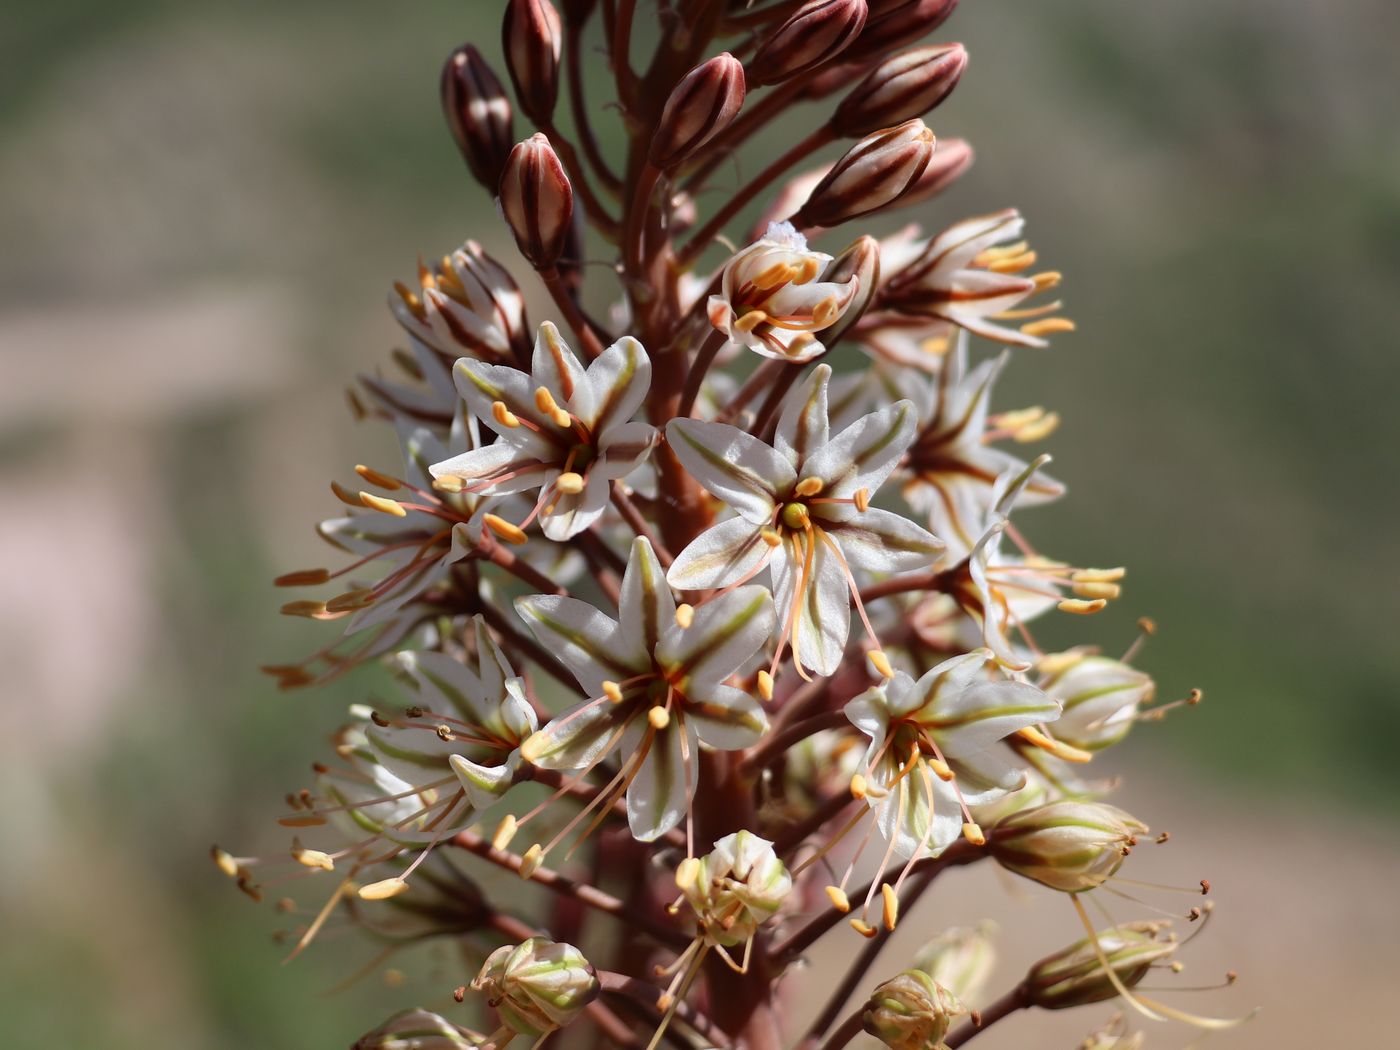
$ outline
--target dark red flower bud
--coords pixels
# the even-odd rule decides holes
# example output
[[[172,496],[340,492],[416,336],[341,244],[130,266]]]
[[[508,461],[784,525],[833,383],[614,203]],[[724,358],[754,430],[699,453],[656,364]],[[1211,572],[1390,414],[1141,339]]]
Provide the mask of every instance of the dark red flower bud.
[[[933,154],[923,172],[900,200],[902,206],[916,204],[930,199],[944,191],[965,173],[974,161],[974,150],[964,138],[937,139]]]
[[[889,58],[882,62],[840,103],[831,120],[832,129],[844,137],[857,137],[925,114],[942,102],[958,83],[967,63],[967,53],[961,43],[918,48]]]
[[[742,64],[727,51],[693,69],[676,85],[668,99],[650,149],[650,162],[662,170],[671,169],[682,162],[732,122],[739,112],[745,98],[745,76]]]
[[[885,12],[877,16],[872,14],[859,38],[849,48],[846,57],[850,59],[875,57],[891,52],[932,32],[950,16],[959,0],[908,0],[897,6],[885,5]]]
[[[858,37],[866,24],[867,12],[866,0],[811,0],[778,27],[758,49],[749,65],[750,84],[754,86],[778,83],[819,65],[838,55]]]
[[[509,0],[504,20],[502,40],[507,66],[521,110],[537,124],[546,126],[550,121],[557,101],[562,35],[559,15],[549,0]]]
[[[924,171],[934,151],[934,135],[921,120],[915,119],[864,138],[848,151],[816,187],[793,221],[799,227],[832,226],[879,210],[893,203],[907,192]]]
[[[444,66],[441,79],[441,97],[447,123],[457,145],[474,177],[494,194],[499,184],[506,160],[514,144],[512,108],[500,82],[478,51],[469,44],[453,50]]]
[[[502,212],[514,235],[520,252],[537,269],[549,269],[559,259],[569,238],[573,204],[573,191],[558,157],[544,134],[538,133],[516,145],[509,155],[499,188],[499,199]]]

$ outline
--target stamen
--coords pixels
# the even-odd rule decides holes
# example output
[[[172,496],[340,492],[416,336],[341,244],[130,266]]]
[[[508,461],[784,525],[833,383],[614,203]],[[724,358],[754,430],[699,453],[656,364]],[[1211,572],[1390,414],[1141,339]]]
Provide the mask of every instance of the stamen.
[[[1090,600],[1066,599],[1059,602],[1057,608],[1061,611],[1078,615],[1091,615],[1101,611],[1107,606],[1107,601],[1101,598]]]
[[[675,621],[678,627],[682,629],[687,629],[692,625],[695,611],[693,607],[687,603],[680,603],[675,610]]]
[[[407,516],[407,512],[402,504],[397,501],[370,493],[361,491],[358,496],[361,504],[370,509],[401,518]]]
[[[528,538],[522,529],[494,514],[487,513],[482,517],[483,524],[494,534],[506,542],[515,545],[522,545],[526,543]]]
[[[403,487],[403,483],[397,479],[382,473],[362,464],[357,464],[354,469],[362,478],[371,484],[389,491],[395,491]]]
[[[555,482],[555,486],[560,493],[567,495],[577,495],[585,489],[585,480],[583,476],[573,471],[566,471],[558,476]]]
[[[1076,324],[1068,318],[1058,317],[1053,317],[1029,323],[1021,326],[1020,330],[1023,334],[1033,337],[1039,337],[1054,334],[1076,331]]]
[[[515,428],[521,425],[519,417],[510,410],[503,401],[498,400],[493,402],[491,407],[493,418],[502,426],[509,428]]]
[[[798,482],[794,489],[794,494],[800,497],[805,498],[819,495],[824,487],[824,483],[820,478],[814,477],[808,477]]]

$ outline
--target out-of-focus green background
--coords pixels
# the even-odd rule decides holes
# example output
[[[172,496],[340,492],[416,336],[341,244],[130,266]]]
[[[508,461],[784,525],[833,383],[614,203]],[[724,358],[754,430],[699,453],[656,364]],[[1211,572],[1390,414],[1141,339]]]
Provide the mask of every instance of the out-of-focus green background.
[[[320,560],[310,523],[335,510],[325,484],[359,461],[393,462],[388,434],[350,425],[338,390],[395,341],[383,300],[389,282],[471,235],[506,257],[503,229],[444,134],[435,93],[440,58],[463,39],[497,53],[496,4],[420,0],[414,4],[20,0],[0,11],[0,648],[6,674],[0,754],[0,1043],[7,1047],[313,1048],[343,1046],[394,1006],[441,999],[465,974],[395,990],[373,976],[345,994],[324,993],[370,954],[336,939],[286,968],[270,938],[277,916],[242,899],[208,864],[209,842],[267,851],[284,843],[271,818],[364,683],[280,696],[254,668],[327,641],[315,625],[278,618],[271,575]],[[1263,1001],[1271,1010],[1227,1046],[1381,1045],[1378,1016],[1397,972],[1395,737],[1400,733],[1400,621],[1396,287],[1400,285],[1400,80],[1393,71],[1400,12],[1385,0],[1245,0],[993,2],[966,3],[940,35],[970,46],[969,75],[932,124],[977,146],[974,174],[920,217],[931,226],[1012,203],[1022,208],[1043,263],[1066,272],[1065,299],[1081,330],[1046,354],[1019,353],[1001,393],[1001,407],[1044,402],[1067,418],[1051,444],[1072,498],[1022,521],[1045,550],[1074,561],[1132,567],[1123,608],[1093,624],[1110,650],[1126,645],[1141,613],[1162,623],[1142,660],[1169,695],[1204,686],[1206,705],[1136,737],[1123,760],[1139,811],[1169,814],[1187,874],[1222,870],[1220,959],[1244,972],[1235,1007]],[[949,897],[941,920],[967,921]],[[1083,1032],[1092,1012],[1055,1032]]]

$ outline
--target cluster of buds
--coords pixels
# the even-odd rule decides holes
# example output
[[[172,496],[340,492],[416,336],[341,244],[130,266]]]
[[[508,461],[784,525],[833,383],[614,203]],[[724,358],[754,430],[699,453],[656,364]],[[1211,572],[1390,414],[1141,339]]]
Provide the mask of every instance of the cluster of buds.
[[[485,965],[455,992],[464,1014],[399,1013],[359,1042],[367,1050],[493,1047],[578,1024],[596,1026],[599,1045],[656,1042],[675,1024],[688,1045],[775,1046],[803,957],[832,930],[866,939],[801,1045],[839,1050],[863,1029],[894,1050],[960,1046],[1013,1009],[1060,1009],[1116,997],[1145,1016],[1219,1025],[1143,999],[1137,985],[1177,948],[1161,924],[1121,924],[1094,933],[1080,900],[1116,875],[1147,826],[1106,802],[1085,771],[1136,724],[1201,697],[1150,706],[1156,687],[1132,662],[1142,638],[1118,659],[1086,644],[1047,654],[1034,621],[1060,612],[1076,627],[1122,597],[1125,570],[1062,563],[1033,547],[1020,515],[1067,492],[1024,447],[1051,439],[1061,417],[1050,408],[995,405],[994,383],[1018,356],[1073,330],[1014,208],[970,219],[925,208],[971,169],[972,145],[936,133],[969,61],[962,44],[930,39],[957,0],[806,0],[657,3],[661,33],[633,33],[653,12],[636,0],[504,0],[499,56],[476,40],[449,52],[439,87],[448,130],[520,259],[495,258],[489,230],[453,231],[388,298],[407,343],[349,392],[354,414],[393,430],[403,467],[356,466],[354,485],[332,484],[340,511],[319,529],[341,561],[280,576],[279,587],[331,589],[284,603],[283,612],[346,629],[307,659],[267,667],[281,688],[305,688],[380,663],[401,688],[357,705],[280,819],[292,841],[269,857],[213,855],[250,898],[288,882],[326,887],[314,909],[280,897],[298,953],[344,919],[391,947],[448,937]],[[1089,935],[998,996],[988,926],[948,930],[902,966],[878,961],[901,917],[942,870],[984,861],[1058,892],[1042,899],[1078,911]],[[483,871],[527,879],[539,895],[505,891]],[[900,215],[910,221],[882,238],[868,222]],[[825,109],[815,120],[792,119],[796,106]],[[1094,1047],[1135,1045],[1109,1032]]]

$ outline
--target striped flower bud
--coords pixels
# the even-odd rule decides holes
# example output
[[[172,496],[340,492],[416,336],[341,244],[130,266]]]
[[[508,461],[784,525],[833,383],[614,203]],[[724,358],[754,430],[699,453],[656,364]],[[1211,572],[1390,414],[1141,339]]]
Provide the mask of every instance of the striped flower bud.
[[[922,970],[910,969],[879,985],[872,994],[862,1015],[863,1029],[892,1050],[927,1050],[941,1045],[954,1017],[966,1011],[958,998]]]
[[[926,944],[914,958],[914,968],[928,974],[936,984],[948,990],[966,1003],[978,1001],[995,966],[996,958],[993,936],[997,928],[989,920],[974,927],[952,927]]]
[[[1093,941],[1085,938],[1035,964],[1027,974],[1025,986],[1030,1005],[1046,1009],[1066,1009],[1111,999],[1120,994],[1100,960]],[[1130,988],[1141,982],[1154,964],[1171,956],[1179,945],[1176,941],[1157,937],[1167,928],[1165,923],[1139,922],[1119,925],[1098,931],[1095,936],[1110,969],[1123,986]]]
[[[668,99],[650,148],[650,162],[662,170],[669,170],[680,164],[732,122],[738,114],[745,98],[745,77],[742,63],[725,51],[691,70],[676,86]]]
[[[717,840],[711,853],[699,859],[683,862],[677,873],[678,887],[691,907],[704,937],[711,943],[727,946],[741,944],[750,938],[763,923],[775,914],[792,888],[792,880],[788,869],[776,855],[771,842],[746,831],[740,831]]]
[[[778,83],[820,65],[844,51],[864,29],[867,17],[867,0],[810,0],[777,28],[757,50],[749,67],[750,83],[755,86]]]
[[[1053,889],[1075,894],[1096,887],[1115,873],[1139,836],[1149,829],[1126,812],[1106,804],[1065,799],[1015,813],[995,825],[988,844],[992,856],[1008,870]]]
[[[444,65],[440,84],[443,109],[451,133],[474,177],[494,195],[498,187],[502,172],[514,142],[512,108],[499,80],[477,50],[469,45],[463,45],[452,52]]]
[[[512,148],[500,183],[499,198],[501,210],[514,235],[520,252],[537,269],[547,269],[558,260],[568,239],[573,207],[573,190],[557,156],[544,133],[537,133]]]
[[[825,346],[833,346],[852,327],[858,322],[878,290],[880,263],[880,249],[878,240],[868,235],[862,235],[829,263],[818,277],[818,282],[847,287],[855,286],[855,293],[836,321],[822,332],[822,340]]]
[[[867,58],[891,52],[934,31],[950,16],[959,0],[907,0],[897,4],[886,3],[881,5],[883,12],[871,15],[864,30],[847,52],[845,58],[852,60]]]
[[[967,63],[967,52],[960,43],[919,48],[892,56],[881,63],[844,98],[831,118],[831,127],[842,137],[859,137],[925,114],[941,103],[958,83]]]
[[[479,1045],[479,1038],[437,1014],[415,1007],[395,1014],[381,1025],[355,1042],[351,1050],[471,1050]]]
[[[792,221],[799,227],[832,226],[881,210],[898,200],[922,174],[934,152],[934,135],[921,120],[915,119],[864,138],[848,151],[817,186]]]
[[[549,0],[509,0],[503,24],[502,42],[508,70],[522,111],[536,123],[543,126],[550,122],[557,100],[562,33],[559,15]]]
[[[1056,724],[1056,737],[1066,743],[1088,751],[1101,750],[1122,740],[1134,724],[1139,707],[1154,696],[1155,686],[1151,677],[1115,659],[1097,655],[1088,655],[1058,668],[1044,677],[1040,683],[1042,689],[1064,702],[1062,720]]]
[[[599,984],[593,967],[577,948],[572,945],[537,937],[527,939],[520,944],[502,946],[489,955],[470,987],[486,994],[490,1005],[496,1009],[503,1024],[517,1034],[540,1036],[569,1025],[598,994]]]
[[[923,172],[901,199],[900,206],[910,206],[929,200],[945,191],[969,169],[974,159],[974,151],[966,140],[958,138],[941,138],[936,141],[933,154]]]

